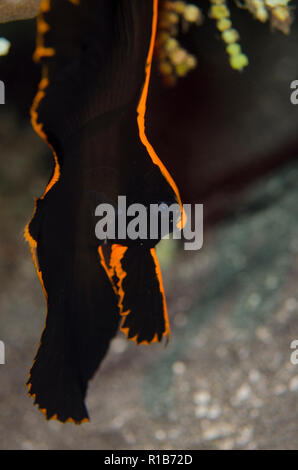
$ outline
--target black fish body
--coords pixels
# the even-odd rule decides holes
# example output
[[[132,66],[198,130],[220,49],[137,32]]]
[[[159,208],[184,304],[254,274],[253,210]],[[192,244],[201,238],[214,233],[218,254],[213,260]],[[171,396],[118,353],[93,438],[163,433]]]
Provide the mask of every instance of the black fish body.
[[[39,348],[28,379],[29,393],[47,417],[79,423],[89,418],[84,402],[88,384],[106,353],[111,339],[116,334],[120,320],[122,330],[139,344],[159,341],[170,332],[160,271],[154,248],[158,240],[145,242],[120,240],[99,241],[95,234],[95,210],[99,204],[108,203],[116,207],[118,195],[126,196],[127,204],[180,203],[179,195],[166,170],[160,162],[146,138],[144,130],[144,117],[157,16],[158,0],[82,0],[78,3],[70,0],[43,0],[41,8],[42,12],[38,24],[38,46],[35,54],[42,64],[43,76],[32,110],[33,127],[52,148],[55,160],[54,172],[43,196],[37,201],[34,215],[26,229],[26,237],[30,244],[38,272],[47,300],[47,317]]]

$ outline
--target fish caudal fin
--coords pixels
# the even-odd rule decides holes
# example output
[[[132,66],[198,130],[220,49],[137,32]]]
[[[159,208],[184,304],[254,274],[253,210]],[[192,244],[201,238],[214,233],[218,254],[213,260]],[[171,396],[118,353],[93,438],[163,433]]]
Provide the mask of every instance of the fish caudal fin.
[[[165,335],[168,339],[170,332],[165,298],[160,268],[154,248],[150,249],[125,247],[121,245],[114,244],[111,247],[109,259],[107,263],[102,247],[99,249],[102,265],[104,266],[119,300],[118,304],[122,318],[121,330],[126,334],[127,338],[136,341],[137,344],[148,344],[154,342],[160,342]]]
[[[54,304],[48,303],[48,311],[46,325],[42,335],[41,342],[27,381],[28,389],[28,394],[34,398],[34,402],[45,415],[47,419],[57,419],[62,422],[71,421],[76,423],[80,423],[88,420],[88,414],[84,402],[87,385],[81,378],[77,364],[77,357],[72,348],[74,341],[72,331],[71,322],[68,323],[66,316],[70,316],[70,310],[64,305],[58,305],[54,300]]]
[[[44,275],[48,309],[45,328],[42,335],[40,345],[27,382],[29,394],[34,397],[35,403],[48,419],[57,419],[63,422],[72,422],[79,424],[88,421],[88,413],[84,402],[87,391],[88,382],[93,376],[106,353],[111,340],[118,330],[120,318],[117,306],[117,299],[96,254],[80,253],[71,278],[67,277],[66,269],[57,272],[54,284]]]

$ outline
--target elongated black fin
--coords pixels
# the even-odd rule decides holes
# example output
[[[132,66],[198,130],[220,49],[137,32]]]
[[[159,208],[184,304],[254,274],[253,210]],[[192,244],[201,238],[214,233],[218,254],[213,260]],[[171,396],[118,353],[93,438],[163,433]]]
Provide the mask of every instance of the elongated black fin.
[[[39,348],[28,379],[29,394],[34,396],[35,402],[48,418],[56,418],[61,421],[71,421],[79,423],[89,418],[84,402],[88,384],[106,354],[110,341],[117,332],[120,318],[115,295],[101,263],[96,247],[91,246],[72,248],[71,243],[73,227],[67,227],[70,220],[66,220],[64,227],[62,221],[63,211],[59,212],[55,205],[55,211],[48,210],[46,214],[37,215],[39,222],[37,248],[40,278],[43,285],[47,301],[47,317]],[[57,222],[53,227],[51,213]]]
[[[99,251],[101,256],[101,260],[109,277],[115,292],[118,296],[119,301],[118,303],[122,317],[121,330],[125,333],[128,338],[140,343],[148,344],[154,342],[161,341],[165,335],[169,338],[169,325],[165,297],[160,269],[154,248],[127,247],[115,244],[111,246],[109,259],[107,259],[108,251],[101,247]]]
[[[61,157],[59,150],[59,142],[73,134],[88,122],[93,119],[135,102],[135,110],[145,78],[145,61],[149,45],[152,19],[152,1],[124,0],[83,0],[71,2],[70,0],[43,0],[41,7],[41,14],[38,20],[38,38],[35,59],[41,62],[43,69],[43,77],[47,82],[44,95],[37,106],[38,122],[42,123],[48,139]]]

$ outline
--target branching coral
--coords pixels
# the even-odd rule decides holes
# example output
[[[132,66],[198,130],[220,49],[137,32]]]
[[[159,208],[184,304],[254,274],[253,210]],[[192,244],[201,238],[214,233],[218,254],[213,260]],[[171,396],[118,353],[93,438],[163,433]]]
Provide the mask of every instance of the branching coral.
[[[202,25],[204,16],[201,9],[196,5],[187,1],[175,0],[162,0],[160,4],[159,31],[156,47],[159,64],[159,69],[167,84],[175,84],[178,77],[183,77],[197,66],[197,58],[180,45],[179,34],[188,31],[191,25]],[[228,0],[210,0],[210,8],[204,17],[213,19],[224,43],[228,54],[230,66],[235,70],[242,71],[248,64],[248,57],[243,53],[240,42],[240,33],[233,27]],[[255,19],[263,23],[268,21],[273,29],[277,29],[285,34],[289,34],[293,16],[291,12],[290,0],[235,0],[237,7],[248,10]],[[34,17],[39,12],[40,0],[0,0],[0,23]]]
[[[265,22],[269,20],[272,27],[279,30],[285,34],[288,34],[290,31],[290,27],[293,19],[289,5],[290,0],[244,0],[244,8],[250,11],[255,18],[261,22]]]
[[[175,84],[178,77],[187,75],[189,71],[196,67],[197,62],[196,58],[182,47],[178,39],[179,33],[187,31],[192,24],[201,25],[204,17],[201,9],[197,6],[186,1],[170,0],[165,0],[161,5],[161,9],[159,25],[159,32],[157,42],[157,54],[159,61],[159,69],[164,79],[166,84]],[[239,42],[240,38],[239,32],[233,27],[230,10],[228,4],[228,0],[210,0],[210,7],[206,16],[216,21],[216,26],[221,34],[221,37],[226,46],[226,52],[228,53],[230,66],[236,70],[241,71],[248,65],[249,61]],[[272,28],[277,29],[285,34],[289,33],[292,20],[291,10],[288,4],[290,0],[245,0],[241,4],[239,0],[235,0],[236,4],[239,8],[247,9],[253,16],[257,20],[264,23],[268,20]]]
[[[159,21],[159,32],[157,40],[157,53],[159,60],[159,69],[164,78],[166,84],[174,84],[176,81],[176,77],[184,76],[197,65],[196,58],[182,47],[177,39],[178,34],[181,26],[183,31],[187,31],[190,25],[194,24],[198,25],[202,24],[203,18],[202,12],[197,6],[181,1],[166,1],[162,6]]]
[[[241,46],[238,42],[240,36],[237,30],[232,27],[232,23],[230,19],[230,11],[226,2],[226,0],[211,0],[211,7],[209,12],[209,16],[216,21],[217,28],[221,33],[222,39],[226,45],[226,50],[230,57],[229,61],[232,68],[236,70],[243,70],[244,67],[248,65],[248,59],[246,55],[242,52]]]

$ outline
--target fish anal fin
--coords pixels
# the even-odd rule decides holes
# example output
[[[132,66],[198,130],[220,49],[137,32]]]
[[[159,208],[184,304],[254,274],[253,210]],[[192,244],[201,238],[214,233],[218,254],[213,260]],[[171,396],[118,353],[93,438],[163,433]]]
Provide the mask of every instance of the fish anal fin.
[[[156,342],[161,342],[165,336],[169,339],[170,331],[165,298],[160,268],[154,248],[127,247],[117,244],[111,246],[109,259],[104,257],[104,249],[100,247],[99,252],[102,264],[118,297],[118,302],[119,312],[122,318],[120,329],[124,332],[127,338],[139,344],[148,344]]]

